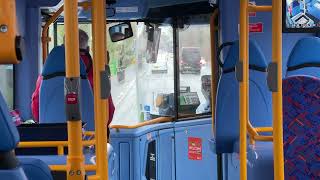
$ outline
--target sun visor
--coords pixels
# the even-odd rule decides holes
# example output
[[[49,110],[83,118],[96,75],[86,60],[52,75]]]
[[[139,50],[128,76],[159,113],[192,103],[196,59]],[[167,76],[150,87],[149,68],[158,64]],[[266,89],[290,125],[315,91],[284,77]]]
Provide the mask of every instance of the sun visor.
[[[212,13],[215,6],[212,2],[210,4],[208,0],[166,0],[162,1],[156,0],[150,0],[149,3],[149,7],[147,11],[146,17],[151,19],[164,18],[177,17],[189,15],[205,14]]]

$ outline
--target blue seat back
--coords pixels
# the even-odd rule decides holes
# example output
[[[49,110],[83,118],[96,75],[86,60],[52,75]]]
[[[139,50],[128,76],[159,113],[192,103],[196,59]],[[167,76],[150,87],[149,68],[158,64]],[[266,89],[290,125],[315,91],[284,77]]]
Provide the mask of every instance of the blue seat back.
[[[18,131],[14,124],[8,108],[6,103],[0,91],[0,143],[0,152],[4,152],[14,150],[19,142],[20,140]]]
[[[19,135],[17,130],[9,113],[9,111],[6,103],[0,91],[0,147],[1,158],[0,173],[0,178],[3,179],[11,179],[15,180],[22,179],[22,180],[27,179],[25,174],[21,167],[19,167],[18,162],[13,152],[19,142]]]
[[[223,72],[220,78],[218,87],[216,107],[216,117],[215,124],[216,152],[219,153],[232,153],[236,151],[238,147],[235,147],[239,138],[239,82],[237,81],[234,69],[239,59],[239,42],[237,41],[230,48],[223,67]],[[268,89],[266,81],[267,76],[266,72],[267,64],[264,56],[256,41],[250,41],[249,46],[250,75],[249,82],[249,95],[250,99],[249,104],[250,112],[249,117],[253,126],[259,127],[272,126],[271,93]]]
[[[31,158],[19,158],[19,160],[21,163],[21,165],[25,173],[28,178],[28,180],[53,180],[53,178],[51,174],[51,172],[47,164],[43,161],[39,159]]]
[[[319,56],[320,48],[320,38],[316,37],[309,37],[301,39],[297,42],[290,55],[287,64],[287,72],[286,76],[306,75],[317,77],[320,77],[320,54]]]
[[[0,150],[1,155],[0,166],[0,179],[17,180],[25,180],[29,179],[33,180],[33,174],[39,174],[40,170],[42,172],[46,171],[46,173],[43,173],[37,176],[41,179],[46,180],[52,180],[52,178],[48,167],[44,164],[35,168],[34,164],[31,163],[25,167],[27,167],[26,171],[23,167],[25,166],[20,166],[20,164],[14,153],[14,150],[19,142],[20,138],[17,129],[14,124],[11,116],[10,115],[9,110],[5,101],[0,91]],[[28,176],[27,172],[32,176]]]
[[[40,88],[40,99],[39,103],[40,115],[40,123],[64,123],[67,121],[66,118],[64,90],[65,68],[65,50],[63,46],[58,46],[52,50],[47,59],[44,66],[42,74],[43,78],[44,78]],[[81,87],[81,97],[80,95],[81,103],[81,113],[82,121],[86,123],[85,129],[93,132],[94,128],[94,114],[93,95],[91,87],[89,82],[86,78],[86,69],[84,63],[80,60]]]
[[[320,79],[309,76],[293,76],[283,80],[283,135],[285,171],[285,179],[319,179],[320,163],[319,159],[320,153],[319,143],[320,135],[320,111],[319,113],[320,105]]]

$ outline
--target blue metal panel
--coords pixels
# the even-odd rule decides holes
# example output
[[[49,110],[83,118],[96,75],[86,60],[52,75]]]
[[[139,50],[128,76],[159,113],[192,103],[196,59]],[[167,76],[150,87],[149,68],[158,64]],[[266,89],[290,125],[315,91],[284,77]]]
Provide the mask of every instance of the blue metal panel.
[[[175,133],[176,160],[176,180],[199,179],[204,179],[208,180],[212,179],[216,179],[217,175],[217,160],[216,156],[210,149],[209,139],[212,138],[211,121],[210,119],[198,120],[184,122],[180,122],[176,124]],[[188,141],[190,137],[196,138],[200,138],[202,142],[202,160],[192,160],[188,158],[188,153],[189,155],[188,148],[189,148]]]
[[[107,11],[108,20],[120,20],[137,19],[141,19],[143,18],[147,8],[147,1],[145,0],[117,0],[117,3],[109,6],[110,8],[114,8],[116,12],[116,13],[114,16],[110,17],[110,14],[114,12],[111,11]],[[82,11],[79,17],[83,17],[89,20],[91,20],[91,9],[87,10],[89,11]]]
[[[116,154],[114,165],[116,170],[116,176],[114,177],[119,177],[119,180],[132,180],[133,178],[132,170],[135,168],[133,165],[134,160],[133,159],[134,153],[133,155],[134,149],[138,146],[134,146],[134,141],[130,138],[111,138],[111,144],[114,149],[114,151]],[[129,167],[128,172],[125,173],[126,169],[121,169],[124,167]],[[128,158],[130,159],[120,158],[123,156]],[[129,148],[127,150],[127,152],[125,148]]]
[[[116,167],[120,167],[119,174],[120,180],[138,180],[145,179],[147,161],[148,147],[149,143],[155,140],[156,144],[156,148],[157,176],[167,180],[174,179],[174,154],[173,156],[174,148],[174,140],[172,137],[174,136],[173,129],[173,123],[164,123],[142,127],[135,129],[122,129],[118,131],[111,129],[111,143],[116,153],[123,157],[116,157]]]
[[[119,168],[120,180],[124,180],[129,179],[130,173],[130,162],[131,158],[130,151],[130,145],[127,141],[127,143],[120,143],[119,146],[120,144],[119,163]]]
[[[174,128],[179,128],[192,126],[201,125],[207,125],[212,123],[212,118],[210,117],[207,118],[199,119],[185,121],[181,121],[174,124]]]
[[[169,129],[167,130],[163,130],[159,131],[158,148],[158,174],[158,178],[156,179],[163,180],[175,180],[175,152],[174,133],[173,129]]]
[[[17,0],[17,11],[18,25],[20,34],[25,40],[26,49],[23,61],[19,64],[14,67],[16,68],[15,75],[15,102],[16,108],[20,110],[23,119],[27,119],[31,118],[31,96],[33,91],[35,87],[36,81],[38,74],[38,64],[40,57],[40,28],[41,30],[40,21],[40,12],[39,8],[27,8],[25,0]]]

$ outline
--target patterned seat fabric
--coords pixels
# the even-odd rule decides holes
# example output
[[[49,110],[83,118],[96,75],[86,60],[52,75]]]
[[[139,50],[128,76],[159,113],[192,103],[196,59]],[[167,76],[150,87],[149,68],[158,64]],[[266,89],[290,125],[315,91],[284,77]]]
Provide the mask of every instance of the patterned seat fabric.
[[[284,138],[285,172],[285,179],[290,180],[304,180],[308,179],[313,180],[319,179],[320,175],[320,79],[309,76],[293,76],[283,80],[283,130]]]

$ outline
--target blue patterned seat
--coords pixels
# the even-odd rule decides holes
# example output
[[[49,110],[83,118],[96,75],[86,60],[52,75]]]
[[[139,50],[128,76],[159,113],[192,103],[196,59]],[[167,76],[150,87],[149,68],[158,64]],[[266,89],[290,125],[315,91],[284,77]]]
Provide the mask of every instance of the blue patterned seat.
[[[319,179],[320,175],[320,100],[320,79],[315,77],[307,76],[293,76],[283,80],[283,120],[284,148],[285,170],[285,179],[288,180],[295,179],[299,180],[312,179]]]

